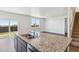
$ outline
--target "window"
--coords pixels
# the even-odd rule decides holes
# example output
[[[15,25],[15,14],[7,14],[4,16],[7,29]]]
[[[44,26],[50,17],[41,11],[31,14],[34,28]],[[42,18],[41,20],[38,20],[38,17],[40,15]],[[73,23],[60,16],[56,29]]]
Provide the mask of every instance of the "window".
[[[0,32],[6,32],[13,31],[17,31],[17,21],[15,20],[4,19],[0,19]]]
[[[17,27],[18,25],[16,20],[10,20],[10,31],[17,31],[18,30]]]
[[[3,26],[9,26],[9,20],[7,19],[0,19],[0,27]]]
[[[34,18],[32,20],[32,27],[40,27],[40,19]]]
[[[40,26],[40,19],[36,18],[32,18],[32,24],[31,25],[33,29],[32,28],[31,35],[32,35],[36,37],[38,37],[40,33],[39,32],[38,30]]]

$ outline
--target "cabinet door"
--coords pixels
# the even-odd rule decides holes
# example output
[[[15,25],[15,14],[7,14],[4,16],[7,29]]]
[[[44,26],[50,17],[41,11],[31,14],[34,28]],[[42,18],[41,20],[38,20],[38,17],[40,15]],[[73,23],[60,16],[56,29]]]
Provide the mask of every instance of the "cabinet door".
[[[17,53],[18,49],[18,45],[17,47],[18,44],[18,41],[16,40],[18,40],[17,35],[14,40],[14,47]]]
[[[21,44],[18,40],[18,52],[21,52]]]
[[[22,46],[21,47],[21,52],[26,52],[26,47]]]
[[[26,52],[26,47],[24,47],[19,41],[18,46],[18,52]]]
[[[18,52],[26,52],[27,51],[26,47],[26,43],[24,42],[19,38],[18,43]]]
[[[36,49],[36,48],[29,44],[27,44],[27,52],[41,52]]]

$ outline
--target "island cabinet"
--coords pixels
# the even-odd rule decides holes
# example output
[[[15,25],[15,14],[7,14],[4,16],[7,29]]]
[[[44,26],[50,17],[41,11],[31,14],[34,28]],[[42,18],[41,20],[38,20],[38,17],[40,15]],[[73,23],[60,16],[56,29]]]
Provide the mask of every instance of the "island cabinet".
[[[16,36],[14,40],[14,47],[16,51],[17,52],[27,52],[27,43],[23,41],[20,37]]]
[[[15,36],[14,43],[14,47],[17,52],[18,50],[18,38],[19,37]]]
[[[41,52],[39,51],[34,47],[30,44],[27,44],[27,52]]]
[[[18,52],[27,52],[27,43],[22,40],[22,39],[18,37],[18,46],[17,44],[18,49],[17,47]]]
[[[37,49],[27,42],[23,41],[19,36],[16,36],[15,40],[14,38],[14,47],[16,51],[17,52],[39,52]]]

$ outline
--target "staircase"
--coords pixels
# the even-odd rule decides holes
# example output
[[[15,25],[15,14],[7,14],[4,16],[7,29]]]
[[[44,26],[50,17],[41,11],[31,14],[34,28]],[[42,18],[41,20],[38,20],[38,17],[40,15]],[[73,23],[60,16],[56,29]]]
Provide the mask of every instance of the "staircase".
[[[76,12],[75,17],[73,28],[72,35],[72,41],[70,45],[70,51],[75,52],[79,52],[79,12]]]

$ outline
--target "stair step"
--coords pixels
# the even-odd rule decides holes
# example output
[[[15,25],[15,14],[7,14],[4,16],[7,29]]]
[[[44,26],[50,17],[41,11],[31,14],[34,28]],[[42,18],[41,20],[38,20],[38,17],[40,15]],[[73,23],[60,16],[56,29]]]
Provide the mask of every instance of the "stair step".
[[[79,38],[79,35],[74,34],[73,33],[72,38]]]
[[[79,28],[79,25],[74,24],[74,28]]]
[[[73,25],[75,26],[79,26],[79,22],[78,22]]]
[[[75,42],[79,42],[79,38],[73,38],[72,41]]]
[[[74,46],[70,45],[69,48],[70,52],[79,52],[79,47]]]
[[[72,30],[75,32],[79,32],[79,30],[75,29],[77,30]]]
[[[79,29],[79,26],[74,26],[75,29]]]
[[[74,27],[73,30],[79,30],[79,27]]]
[[[79,31],[73,31],[73,33],[79,33]]]
[[[79,21],[77,22],[74,23],[75,26],[79,26]]]
[[[76,26],[79,26],[79,21],[73,24]]]
[[[77,22],[74,24],[74,28],[79,28],[79,22]]]
[[[73,32],[72,35],[79,35],[79,32]]]
[[[73,31],[79,31],[79,28],[74,28]]]
[[[79,42],[73,42],[72,40],[71,44],[72,46],[79,47]]]
[[[73,28],[73,30],[79,30],[79,28]]]

